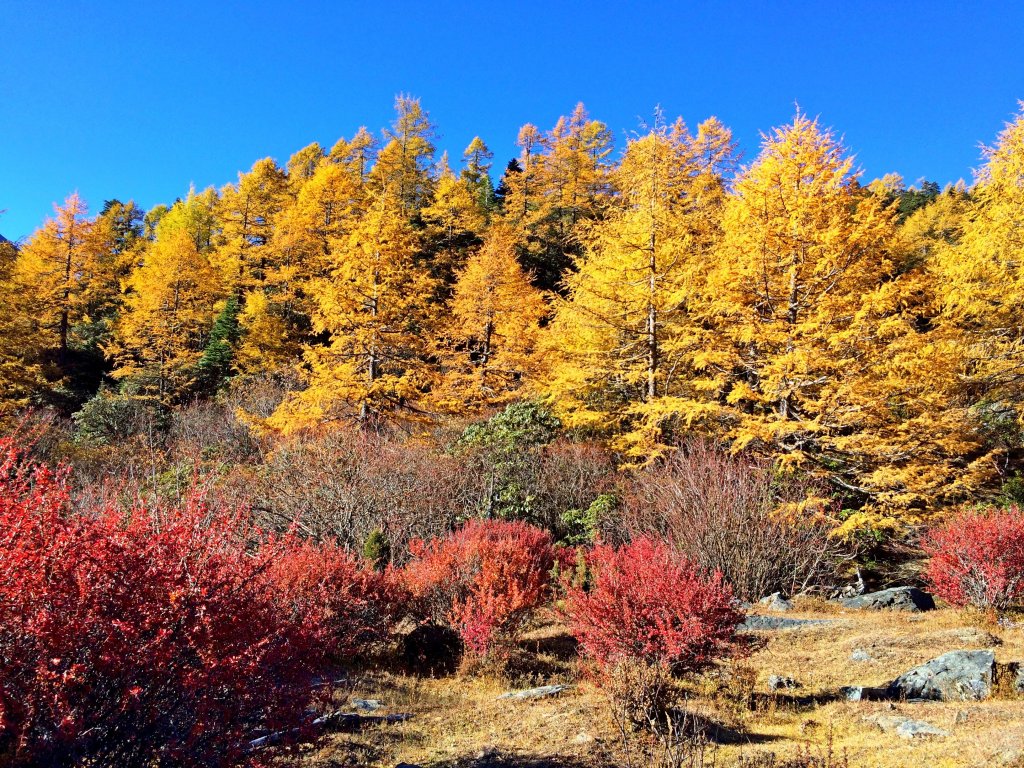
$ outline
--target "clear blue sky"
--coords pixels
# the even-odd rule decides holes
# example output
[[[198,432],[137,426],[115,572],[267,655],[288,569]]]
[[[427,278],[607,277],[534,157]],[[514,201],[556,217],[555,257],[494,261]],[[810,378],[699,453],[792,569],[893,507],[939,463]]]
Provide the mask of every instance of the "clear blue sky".
[[[759,133],[792,117],[794,102],[842,134],[869,179],[894,170],[911,182],[922,176],[944,183],[969,176],[978,163],[978,142],[991,142],[1024,97],[1024,2],[825,1],[727,2],[679,0],[660,2],[405,2],[401,0],[315,3],[219,2],[134,3],[0,0],[0,210],[0,232],[13,240],[28,235],[64,196],[77,188],[95,211],[106,198],[134,199],[144,207],[171,200],[195,186],[222,185],[267,154],[284,163],[292,152],[314,140],[328,145],[364,124],[375,131],[389,122],[395,93],[418,95],[441,131],[440,147],[456,157],[476,133],[494,149],[496,172],[515,154],[516,129],[526,121],[547,129],[579,100],[613,129],[619,141],[660,103],[670,116],[681,114],[692,126],[712,113],[732,127],[748,159],[757,153]]]

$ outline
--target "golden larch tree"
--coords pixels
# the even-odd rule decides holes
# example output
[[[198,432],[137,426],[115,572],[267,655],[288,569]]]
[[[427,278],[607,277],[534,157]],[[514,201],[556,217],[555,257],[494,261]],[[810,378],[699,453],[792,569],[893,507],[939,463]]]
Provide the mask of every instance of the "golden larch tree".
[[[25,307],[39,330],[38,347],[54,351],[56,364],[61,367],[67,360],[70,348],[75,345],[75,329],[86,323],[106,305],[116,300],[119,289],[113,255],[95,231],[95,222],[88,218],[85,204],[76,193],[68,197],[64,204],[55,208],[55,213],[18,253],[14,278],[20,286]]]
[[[437,354],[442,370],[442,378],[436,383],[431,399],[441,410],[458,414],[475,413],[508,402],[521,393],[539,369],[541,322],[547,315],[548,307],[542,293],[533,286],[517,260],[515,231],[508,225],[500,222],[492,226],[482,246],[472,254],[458,274],[449,308],[450,322],[440,325]]]
[[[806,460],[842,462],[843,457],[829,455],[830,438],[848,428],[848,419],[856,420],[858,405],[850,400],[850,382],[862,381],[873,352],[865,342],[877,332],[875,324],[888,315],[898,294],[890,279],[898,273],[892,254],[894,233],[893,214],[878,196],[860,189],[852,160],[830,132],[799,113],[793,122],[766,135],[760,157],[739,176],[723,217],[724,237],[718,262],[708,279],[708,323],[716,329],[713,343],[728,351],[730,359],[722,365],[723,385],[718,394],[723,425],[737,450],[748,446],[779,456],[786,467]]]
[[[190,197],[178,203],[163,217],[157,227],[156,238],[145,251],[142,264],[132,274],[127,283],[126,309],[117,322],[114,339],[107,351],[117,364],[113,375],[124,382],[129,392],[168,405],[187,395],[196,375],[196,368],[223,295],[217,273],[209,258],[209,246],[204,248],[199,245],[209,241],[208,227],[212,218],[210,195]]]
[[[277,217],[288,201],[288,179],[284,171],[269,157],[256,162],[248,173],[239,174],[238,184],[225,186],[221,191],[217,209],[219,231],[216,248],[210,258],[221,274],[221,280],[225,290],[236,292],[241,297],[250,290],[261,285],[268,270],[274,266],[273,251],[268,247]]]
[[[591,119],[583,104],[578,104],[570,116],[559,118],[552,130],[543,135],[533,124],[526,124],[519,132],[518,142],[522,150],[519,162],[523,172],[505,177],[510,188],[505,204],[505,214],[520,230],[520,258],[526,268],[533,274],[537,285],[546,290],[560,289],[560,281],[582,249],[578,237],[580,225],[598,218],[609,193],[610,155],[613,149],[612,134],[604,123]]]
[[[307,388],[287,399],[267,423],[271,428],[288,431],[341,420],[354,420],[366,427],[395,414],[414,412],[429,387],[434,372],[427,361],[438,290],[427,263],[420,256],[422,236],[412,222],[419,219],[433,189],[432,127],[417,100],[401,96],[396,103],[397,119],[366,178],[360,212],[329,243],[330,274],[325,278],[312,281],[308,287],[312,303],[312,331],[328,341],[307,345],[304,357]]]
[[[951,220],[956,218],[954,211],[932,226],[937,230],[953,230],[954,235],[937,244],[929,264],[937,307],[934,318],[935,336],[942,339],[955,365],[949,375],[947,420],[956,427],[945,436],[949,446],[940,501],[955,502],[994,494],[1018,469],[1024,441],[1024,345],[1024,270],[1020,261],[1024,250],[1024,111],[1005,127],[994,146],[985,150],[985,163],[969,196],[948,191],[949,206],[964,209],[958,238]]]
[[[24,295],[15,278],[16,261],[18,252],[14,244],[5,240],[0,243],[0,417],[5,417],[19,408],[28,404],[34,394],[41,390],[45,382],[39,361],[42,350],[38,346],[41,341],[35,324],[24,306]]]
[[[421,214],[427,227],[425,248],[432,254],[433,274],[441,282],[449,285],[453,282],[455,273],[465,264],[469,249],[479,244],[486,225],[486,211],[480,207],[478,192],[467,179],[455,175],[449,168],[446,155],[443,159],[431,203],[424,207]]]
[[[722,178],[710,179],[726,161],[715,153],[711,162],[680,121],[670,127],[660,123],[645,136],[631,140],[612,180],[617,192],[601,222],[583,229],[586,251],[565,282],[569,296],[558,304],[550,338],[552,367],[546,384],[556,408],[569,426],[619,433],[619,446],[640,461],[662,451],[665,423],[685,411],[683,418],[692,419],[701,388],[692,373],[703,333],[693,315],[709,265],[707,249],[717,240],[721,195],[708,195],[706,191],[723,185]],[[721,153],[732,152],[729,139],[721,143]]]

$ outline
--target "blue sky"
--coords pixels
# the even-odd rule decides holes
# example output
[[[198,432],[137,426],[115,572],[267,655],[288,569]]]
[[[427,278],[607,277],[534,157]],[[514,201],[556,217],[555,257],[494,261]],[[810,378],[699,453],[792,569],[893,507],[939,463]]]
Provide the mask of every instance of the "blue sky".
[[[375,131],[389,122],[395,93],[418,95],[440,129],[439,147],[457,156],[477,133],[494,149],[496,172],[516,153],[515,134],[525,121],[548,128],[579,101],[614,130],[619,144],[657,104],[693,125],[713,113],[733,129],[749,161],[758,150],[759,132],[791,119],[795,102],[842,135],[869,179],[890,171],[946,182],[969,176],[979,162],[979,142],[991,142],[1024,97],[1024,2],[810,2],[600,2],[360,2],[281,3],[181,2],[170,4],[0,0],[0,210],[0,232],[12,239],[28,235],[64,196],[77,188],[96,211],[106,198],[134,199],[144,207],[172,200],[190,187],[221,186],[264,155],[285,162],[291,153],[314,140],[328,145],[364,124]]]

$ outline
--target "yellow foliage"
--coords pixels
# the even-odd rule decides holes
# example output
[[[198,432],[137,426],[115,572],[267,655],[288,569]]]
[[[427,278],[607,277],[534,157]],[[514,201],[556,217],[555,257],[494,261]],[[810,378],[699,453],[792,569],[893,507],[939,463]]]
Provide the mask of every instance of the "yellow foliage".
[[[24,295],[13,278],[16,264],[17,252],[11,243],[0,243],[0,417],[8,415],[12,411],[27,404],[32,396],[42,387],[44,381],[39,362],[41,340],[34,319],[25,310]]]
[[[536,126],[527,123],[519,132],[518,143],[522,150],[519,161],[522,172],[506,176],[508,188],[504,209],[507,218],[519,231],[521,257],[526,268],[534,274],[537,284],[546,289],[559,289],[558,281],[579,251],[580,225],[598,218],[609,195],[609,173],[612,165],[607,160],[612,150],[612,135],[604,123],[591,119],[581,102],[569,117],[561,117],[550,132],[542,134]]]
[[[211,255],[211,261],[220,272],[224,290],[246,292],[261,282],[272,263],[272,250],[268,247],[277,216],[285,204],[289,181],[283,172],[269,157],[255,163],[249,173],[240,174],[237,185],[228,185],[221,191],[217,210],[220,226],[217,248]]]
[[[289,398],[268,422],[275,429],[290,431],[342,419],[357,419],[362,422],[393,412],[414,407],[428,388],[433,373],[425,360],[432,309],[427,302],[433,291],[433,282],[424,268],[415,262],[416,234],[401,212],[401,200],[396,196],[376,198],[350,232],[331,243],[331,256],[335,265],[330,277],[314,281],[308,286],[314,301],[312,318],[314,331],[330,336],[326,345],[307,345],[305,357],[308,387]]]
[[[249,293],[238,318],[242,336],[235,357],[236,367],[240,373],[274,372],[283,370],[300,357],[301,347],[295,340],[285,319],[275,312],[275,306],[264,291],[259,290]]]
[[[717,239],[722,187],[719,171],[732,147],[727,133],[710,138],[719,124],[711,123],[695,141],[680,121],[670,128],[660,124],[647,135],[630,141],[612,180],[618,192],[602,221],[582,230],[586,251],[566,281],[569,297],[559,302],[549,341],[552,362],[545,387],[567,425],[621,433],[618,443],[629,455],[645,460],[663,451],[666,423],[679,418],[690,424],[699,415],[703,420],[709,410],[697,392],[708,389],[704,373],[718,357],[703,342],[704,332],[694,316],[695,303],[702,290],[708,252]]]
[[[546,132],[529,123],[518,134],[521,154],[502,179],[502,195],[495,195],[489,173],[493,154],[478,136],[467,146],[458,172],[434,160],[434,126],[416,98],[398,96],[395,121],[379,143],[364,127],[326,152],[315,142],[292,155],[285,169],[264,158],[219,193],[211,189],[146,213],[144,237],[135,205],[115,202],[94,220],[74,194],[19,251],[0,242],[0,409],[8,411],[59,390],[80,352],[104,348],[125,391],[172,404],[188,394],[218,309],[237,299],[238,323],[216,347],[222,372],[298,369],[304,383],[261,428],[289,431],[350,419],[363,425],[402,414],[476,414],[528,395],[543,394],[568,428],[605,437],[627,465],[644,464],[670,451],[685,433],[699,433],[775,459],[780,470],[822,477],[859,511],[845,518],[839,536],[889,530],[964,501],[991,499],[1024,467],[1024,112],[1002,131],[973,187],[909,189],[895,173],[862,187],[852,159],[833,134],[802,114],[766,136],[759,156],[735,177],[731,132],[713,117],[693,132],[660,119],[613,161],[611,132],[580,105]],[[809,506],[786,514],[815,514]]]
[[[536,372],[539,364],[540,323],[547,313],[547,305],[540,291],[533,287],[516,259],[516,238],[511,226],[499,223],[492,227],[483,246],[471,255],[465,267],[458,273],[449,310],[450,322],[439,327],[440,338],[437,352],[442,370],[442,376],[431,397],[441,410],[457,413],[475,412],[511,401]]]
[[[133,391],[164,403],[171,403],[186,393],[194,378],[196,364],[200,357],[221,297],[217,275],[205,251],[196,246],[203,232],[195,228],[196,222],[204,222],[207,202],[191,195],[186,201],[176,204],[159,224],[156,239],[145,252],[142,265],[129,277],[126,309],[117,322],[114,339],[108,351],[115,361],[115,378],[131,380]]]
[[[22,309],[27,311],[35,328],[35,346],[56,351],[59,360],[66,356],[70,347],[75,346],[75,328],[86,323],[104,307],[116,301],[119,289],[115,263],[109,251],[105,248],[94,221],[87,218],[86,206],[76,193],[68,197],[63,206],[57,207],[55,217],[47,221],[18,253],[12,278],[17,283],[22,299]]]

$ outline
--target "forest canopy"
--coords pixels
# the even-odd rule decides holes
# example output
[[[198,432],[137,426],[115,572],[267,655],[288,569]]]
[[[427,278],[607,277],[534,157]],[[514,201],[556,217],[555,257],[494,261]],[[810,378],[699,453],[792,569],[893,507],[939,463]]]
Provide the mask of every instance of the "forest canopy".
[[[377,136],[364,128],[328,149],[314,142],[282,164],[265,157],[223,188],[196,191],[145,212],[132,201],[109,200],[93,215],[75,193],[21,246],[0,240],[0,411],[10,420],[31,406],[75,419],[78,439],[114,439],[124,414],[145,412],[157,418],[269,376],[284,392],[270,404],[244,397],[238,415],[256,436],[391,429],[424,434],[442,423],[479,420],[525,400],[543,405],[566,435],[605,442],[621,467],[649,466],[695,435],[773,462],[777,470],[814,476],[860,513],[849,520],[888,524],[916,520],[952,505],[1019,493],[1024,444],[1024,272],[1024,112],[1000,132],[973,185],[907,184],[894,174],[866,184],[837,134],[806,114],[768,132],[756,157],[741,166],[731,131],[714,117],[694,127],[661,116],[616,148],[611,130],[580,105],[547,130],[528,123],[518,133],[519,152],[496,177],[493,152],[476,137],[457,163],[436,151],[434,126],[418,99],[400,95],[393,124]]]

